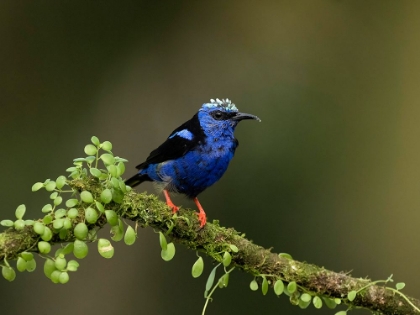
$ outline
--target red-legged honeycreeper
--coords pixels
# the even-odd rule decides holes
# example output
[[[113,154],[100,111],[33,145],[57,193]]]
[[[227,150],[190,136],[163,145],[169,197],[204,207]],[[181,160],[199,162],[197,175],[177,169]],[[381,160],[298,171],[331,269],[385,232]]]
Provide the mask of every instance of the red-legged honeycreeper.
[[[225,172],[233,156],[238,145],[238,141],[234,136],[234,131],[237,125],[241,120],[250,119],[261,121],[257,116],[239,112],[236,106],[229,99],[215,100],[211,99],[209,103],[205,103],[193,117],[172,132],[164,143],[150,153],[146,161],[136,167],[139,171],[136,175],[126,180],[126,184],[133,187],[145,181],[153,181],[162,189],[168,206],[175,212],[179,209],[170,199],[169,192],[181,193],[194,200],[199,210],[198,217],[202,228],[206,223],[206,214],[197,197],[200,193],[220,179]]]

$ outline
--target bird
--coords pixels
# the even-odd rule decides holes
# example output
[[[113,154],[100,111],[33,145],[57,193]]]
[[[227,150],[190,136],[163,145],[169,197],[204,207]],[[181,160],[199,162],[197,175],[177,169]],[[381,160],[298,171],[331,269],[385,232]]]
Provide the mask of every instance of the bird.
[[[230,99],[211,99],[209,103],[204,103],[194,116],[170,133],[169,137],[157,148],[151,152],[145,161],[136,166],[138,173],[125,181],[126,185],[134,187],[146,181],[151,181],[155,183],[158,189],[162,189],[167,204],[175,214],[179,209],[172,201],[168,192],[183,194],[194,201],[199,211],[198,218],[201,229],[207,222],[206,214],[197,197],[202,192],[220,179],[227,169],[239,143],[234,136],[235,129],[240,121],[248,119],[262,121],[257,116],[239,112],[235,104]]]

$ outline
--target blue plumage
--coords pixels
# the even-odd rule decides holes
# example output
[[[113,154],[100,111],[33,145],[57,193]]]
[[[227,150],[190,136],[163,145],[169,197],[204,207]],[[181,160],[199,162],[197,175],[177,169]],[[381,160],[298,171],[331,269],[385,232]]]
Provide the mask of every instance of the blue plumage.
[[[240,113],[234,104],[229,99],[223,100],[216,99],[202,105],[199,111],[188,121],[173,131],[165,142],[150,154],[146,161],[137,166],[139,173],[127,180],[126,184],[133,187],[144,181],[152,181],[162,188],[168,205],[176,212],[178,208],[171,201],[168,192],[175,192],[183,194],[194,200],[200,212],[198,217],[203,227],[206,222],[206,215],[197,198],[200,193],[220,179],[226,170],[239,143],[234,136],[234,131],[239,121],[246,119],[254,119],[260,121],[258,117],[250,114]]]

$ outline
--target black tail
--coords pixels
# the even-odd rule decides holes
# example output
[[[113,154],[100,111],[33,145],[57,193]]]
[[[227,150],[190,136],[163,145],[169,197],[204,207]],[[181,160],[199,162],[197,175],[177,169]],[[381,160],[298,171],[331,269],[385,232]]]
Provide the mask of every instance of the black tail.
[[[140,174],[138,173],[125,181],[125,184],[131,187],[134,187],[140,184],[145,181],[151,181],[150,177],[146,174]]]

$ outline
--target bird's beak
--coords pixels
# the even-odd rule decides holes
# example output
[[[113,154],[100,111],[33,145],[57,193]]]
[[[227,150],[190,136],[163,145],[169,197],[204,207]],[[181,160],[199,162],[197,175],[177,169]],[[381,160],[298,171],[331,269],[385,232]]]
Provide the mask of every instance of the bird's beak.
[[[251,119],[256,120],[260,122],[261,122],[261,119],[258,117],[254,115],[245,113],[237,112],[236,115],[231,118],[232,120],[239,121],[247,119]]]

